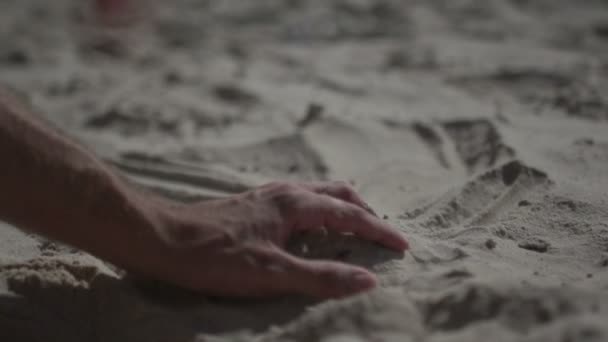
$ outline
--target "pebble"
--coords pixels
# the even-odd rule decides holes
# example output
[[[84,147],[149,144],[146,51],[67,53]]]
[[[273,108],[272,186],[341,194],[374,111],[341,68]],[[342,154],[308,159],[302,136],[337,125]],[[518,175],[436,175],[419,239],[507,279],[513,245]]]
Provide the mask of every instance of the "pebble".
[[[518,244],[518,247],[529,250],[541,253],[543,253],[547,252],[550,246],[550,243],[546,241],[539,238],[530,238],[529,240],[523,241]]]
[[[495,248],[497,244],[496,243],[493,239],[487,239],[485,243],[486,248],[490,249],[491,250]]]
[[[531,204],[530,202],[526,200],[523,200],[519,202],[518,205],[518,206],[522,207],[523,206],[530,206]]]
[[[14,65],[24,66],[30,63],[30,59],[26,52],[22,50],[15,49],[15,50],[8,51],[3,57],[3,61],[9,64]]]

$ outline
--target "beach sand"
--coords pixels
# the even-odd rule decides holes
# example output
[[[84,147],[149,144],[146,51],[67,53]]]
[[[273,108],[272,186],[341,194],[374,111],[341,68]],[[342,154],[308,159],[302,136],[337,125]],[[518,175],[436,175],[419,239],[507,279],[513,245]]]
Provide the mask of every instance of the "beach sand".
[[[320,302],[292,296],[258,301],[212,298],[161,285],[143,282],[92,256],[0,223],[0,341],[327,341],[608,341],[608,6],[605,1],[528,0],[415,1],[385,0],[257,0],[164,1],[135,27],[96,28],[82,1],[4,0],[0,4],[0,80],[32,103],[47,119],[101,155],[137,185],[181,201],[197,201],[237,193],[272,180],[350,180],[377,212],[410,239],[412,249],[403,256],[349,236],[301,236],[290,243],[290,251],[303,257],[336,259],[368,267],[382,280],[380,288],[352,298]]]

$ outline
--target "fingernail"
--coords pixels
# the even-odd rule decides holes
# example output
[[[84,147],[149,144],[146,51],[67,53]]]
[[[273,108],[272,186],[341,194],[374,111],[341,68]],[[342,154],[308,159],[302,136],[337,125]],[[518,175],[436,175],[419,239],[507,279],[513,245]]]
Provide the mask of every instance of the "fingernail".
[[[356,271],[352,271],[354,272],[350,272],[346,280],[348,283],[348,287],[354,290],[359,291],[367,290],[372,288],[376,286],[377,282],[374,276],[366,272]]]
[[[403,252],[409,249],[410,248],[409,243],[404,237],[400,237],[399,239],[396,239],[391,242],[392,248],[399,252]]]

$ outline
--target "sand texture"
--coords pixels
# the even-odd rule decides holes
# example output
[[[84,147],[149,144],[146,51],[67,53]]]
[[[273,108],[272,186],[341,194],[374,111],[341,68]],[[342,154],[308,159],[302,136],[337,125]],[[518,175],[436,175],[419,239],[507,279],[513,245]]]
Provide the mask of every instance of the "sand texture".
[[[337,259],[369,267],[381,278],[381,288],[353,298],[320,302],[294,297],[249,301],[211,298],[133,279],[114,267],[81,252],[0,224],[0,341],[263,341],[434,341],[608,341],[608,5],[605,1],[529,0],[410,1],[398,0],[185,0],[160,2],[151,19],[129,30],[118,28],[102,31],[90,24],[89,14],[78,1],[40,0],[1,0],[0,5],[0,82],[13,88],[54,123],[114,165],[135,184],[185,202],[234,194],[274,179],[351,181],[378,213],[410,238],[412,249],[404,256],[347,236],[304,236],[291,243],[290,250],[305,257]]]

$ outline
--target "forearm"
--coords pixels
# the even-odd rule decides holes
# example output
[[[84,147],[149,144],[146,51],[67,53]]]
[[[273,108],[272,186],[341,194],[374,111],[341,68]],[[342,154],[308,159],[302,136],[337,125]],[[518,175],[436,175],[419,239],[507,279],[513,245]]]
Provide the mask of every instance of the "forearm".
[[[146,239],[144,229],[153,219],[140,195],[131,189],[105,165],[92,154],[47,125],[8,94],[0,91],[0,154],[5,160],[0,170],[0,218],[17,226],[78,247],[115,262],[122,262],[125,256],[120,255],[136,247],[137,239]]]

